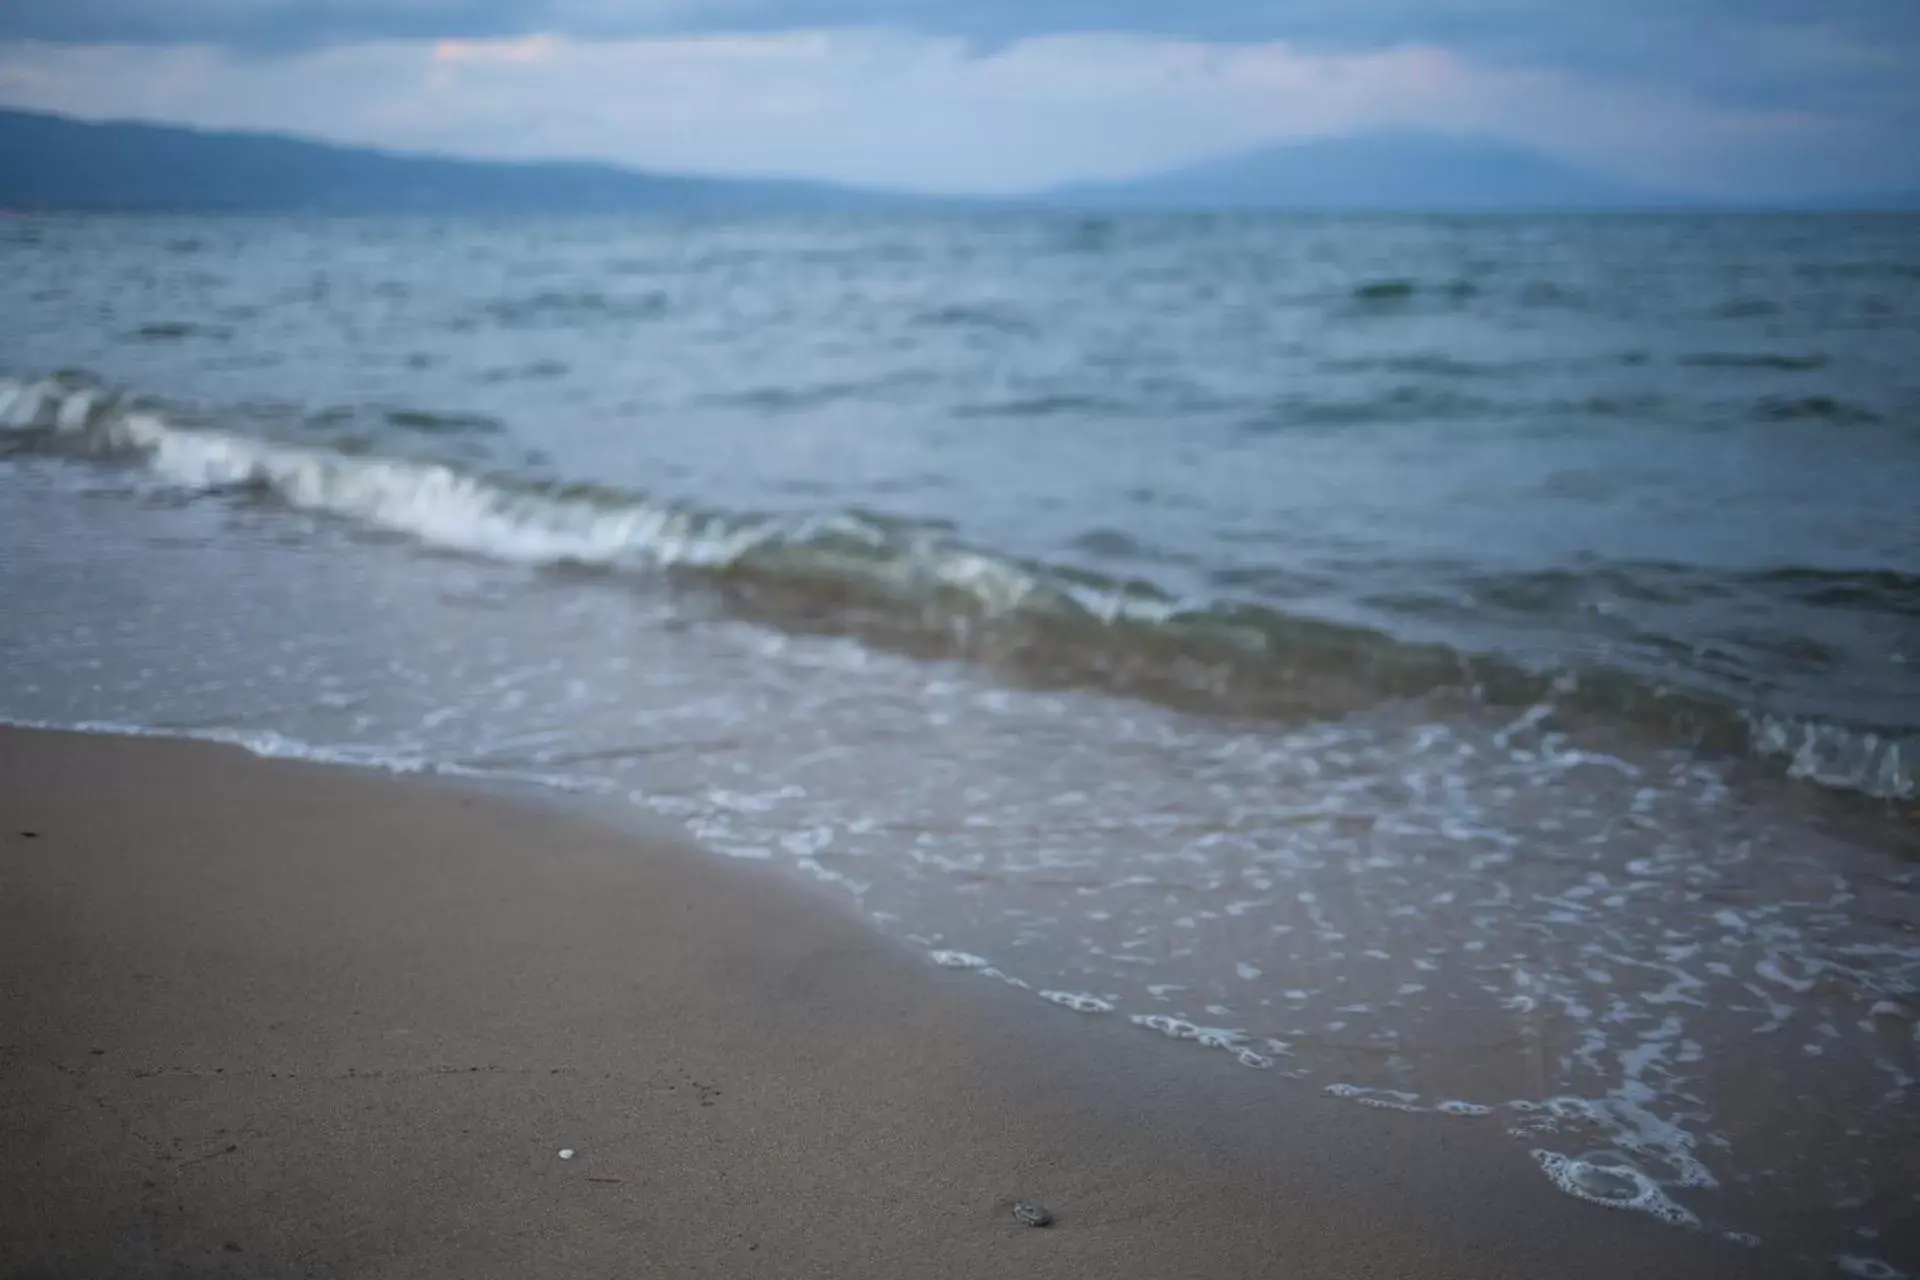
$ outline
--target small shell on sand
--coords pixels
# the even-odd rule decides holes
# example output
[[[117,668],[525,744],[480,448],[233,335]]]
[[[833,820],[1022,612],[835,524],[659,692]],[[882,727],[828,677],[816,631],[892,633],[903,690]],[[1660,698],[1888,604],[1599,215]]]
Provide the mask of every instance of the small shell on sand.
[[[1046,1227],[1052,1224],[1054,1219],[1050,1211],[1036,1202],[1025,1200],[1018,1200],[1013,1204],[1012,1213],[1016,1220],[1029,1227]]]

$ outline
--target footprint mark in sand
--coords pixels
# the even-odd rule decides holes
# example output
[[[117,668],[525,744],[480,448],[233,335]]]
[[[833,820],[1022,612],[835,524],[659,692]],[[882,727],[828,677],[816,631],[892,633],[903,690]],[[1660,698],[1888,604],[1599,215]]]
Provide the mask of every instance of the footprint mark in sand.
[[[681,1081],[690,1087],[698,1098],[701,1107],[709,1107],[715,1105],[715,1100],[722,1096],[722,1091],[715,1086],[699,1081],[686,1072],[682,1070],[679,1074]],[[678,1086],[670,1083],[667,1087],[671,1090],[677,1090]]]

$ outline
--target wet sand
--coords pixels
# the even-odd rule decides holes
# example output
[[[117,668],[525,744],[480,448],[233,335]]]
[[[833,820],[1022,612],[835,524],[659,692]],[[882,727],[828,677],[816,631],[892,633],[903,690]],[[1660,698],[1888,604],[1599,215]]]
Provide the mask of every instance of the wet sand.
[[[252,757],[220,746],[0,729],[0,1277],[262,1276],[1287,1277],[1700,1277],[1790,1274],[1783,1249],[1761,1253],[1564,1197],[1497,1128],[1355,1108],[1184,1045],[1060,1011],[898,948],[825,896],[687,847],[486,794]],[[1018,1196],[1046,1204],[1059,1220],[1044,1231],[1018,1225],[1009,1209]]]

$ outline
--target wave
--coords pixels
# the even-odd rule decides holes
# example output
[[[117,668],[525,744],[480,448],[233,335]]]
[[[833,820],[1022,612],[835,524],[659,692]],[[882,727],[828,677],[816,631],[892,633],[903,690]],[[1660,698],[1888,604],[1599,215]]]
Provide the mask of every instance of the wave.
[[[563,377],[570,372],[570,366],[565,362],[549,359],[540,359],[521,365],[498,366],[487,370],[479,375],[479,380],[485,383],[500,383],[520,381],[539,381]]]
[[[1519,301],[1522,306],[1540,309],[1586,310],[1591,305],[1590,300],[1580,291],[1549,281],[1540,280],[1530,282],[1520,289]]]
[[[1369,282],[1355,287],[1352,292],[1353,299],[1360,301],[1396,301],[1410,298],[1417,292],[1418,286],[1416,282],[1408,279],[1389,279]]]
[[[218,341],[224,341],[231,337],[232,330],[224,326],[213,326],[182,321],[160,321],[142,325],[128,335],[138,342],[161,343],[181,341],[193,338],[206,338]]]
[[[1706,352],[1680,356],[1676,363],[1684,367],[1727,369],[1747,369],[1786,372],[1813,371],[1824,367],[1830,362],[1826,355],[1749,354]]]
[[[916,386],[925,381],[925,375],[908,372],[871,378],[828,381],[813,384],[758,387],[702,397],[702,403],[775,412],[790,412],[818,409],[840,402],[878,396]]]
[[[1478,295],[1479,288],[1470,281],[1456,278],[1436,285],[1409,278],[1389,278],[1363,282],[1352,289],[1349,296],[1351,301],[1364,307],[1398,304],[1410,301],[1419,296],[1442,298],[1455,302],[1463,302]]]
[[[1759,401],[1751,408],[1751,415],[1755,420],[1781,423],[1806,421],[1831,423],[1841,425],[1863,425],[1880,422],[1879,415],[1866,407],[1832,397],[1817,395],[1804,397],[1768,396]]]
[[[1408,353],[1321,360],[1319,368],[1329,372],[1346,373],[1384,373],[1451,378],[1480,378],[1518,371],[1522,366],[1468,361],[1437,353]]]
[[[1137,406],[1126,400],[1112,397],[1063,393],[1037,395],[990,402],[962,404],[951,410],[955,418],[1028,418],[1067,415],[1090,415],[1119,416],[1137,411]]]
[[[480,310],[480,314],[493,323],[506,327],[570,323],[581,317],[609,318],[624,320],[651,320],[666,315],[672,307],[670,296],[658,290],[631,295],[612,295],[596,291],[572,293],[548,290],[521,297],[488,302]],[[471,317],[461,317],[470,323]]]
[[[981,330],[1023,337],[1037,336],[1039,330],[1033,323],[1008,308],[979,304],[951,304],[918,312],[912,318],[911,323],[930,328],[949,328]]]
[[[1748,296],[1729,299],[1711,308],[1709,314],[1715,317],[1727,319],[1745,319],[1776,315],[1781,311],[1780,304],[1772,299]]]
[[[396,429],[429,434],[496,434],[504,430],[504,425],[497,419],[485,414],[453,412],[438,412],[410,409],[388,409],[383,412],[384,423]]]
[[[1488,398],[1416,385],[1399,385],[1360,398],[1340,400],[1293,395],[1274,401],[1240,426],[1249,435],[1266,435],[1301,429],[1469,419],[1495,408],[1495,402]]]
[[[138,462],[178,487],[259,497],[356,521],[440,548],[510,562],[667,576],[679,584],[720,593],[744,614],[787,629],[848,635],[910,653],[990,663],[1026,684],[1089,686],[1206,712],[1283,720],[1339,716],[1387,699],[1457,691],[1494,705],[1551,706],[1562,715],[1628,719],[1715,749],[1776,761],[1797,777],[1881,797],[1915,796],[1920,737],[1909,727],[1840,724],[1773,714],[1615,668],[1556,669],[1297,615],[1258,603],[1178,598],[1151,582],[1014,558],[969,545],[948,526],[855,510],[769,515],[722,511],[599,486],[538,483],[435,463],[284,442],[173,422],[157,409],[72,377],[27,383],[0,380],[0,453],[21,450]],[[1828,591],[1851,601],[1891,589],[1881,576],[1804,569],[1774,571],[1804,597]],[[1920,602],[1920,584],[1893,574],[1900,601]],[[1107,535],[1097,549],[1136,553]]]

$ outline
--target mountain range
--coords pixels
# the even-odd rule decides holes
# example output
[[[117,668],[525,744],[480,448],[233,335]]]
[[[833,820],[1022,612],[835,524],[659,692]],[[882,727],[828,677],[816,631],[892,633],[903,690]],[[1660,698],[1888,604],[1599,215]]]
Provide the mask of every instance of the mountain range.
[[[343,146],[277,134],[211,131],[142,123],[89,123],[49,114],[0,109],[0,207],[21,210],[358,213],[612,213],[655,210],[738,212],[769,210],[809,211],[898,207],[915,197],[805,181],[722,178],[650,173],[599,163],[480,161]]]
[[[1082,185],[1055,192],[1054,199],[1101,208],[1239,210],[1273,208],[1308,211],[1391,211],[1592,210],[1683,207],[1696,201],[1599,177],[1529,150],[1494,142],[1426,133],[1379,133],[1280,144],[1127,181]]]
[[[0,109],[0,210],[505,214],[556,213],[827,211],[1033,207],[1083,210],[1522,211],[1715,208],[1711,202],[1632,186],[1505,144],[1414,131],[1282,144],[1126,181],[1080,184],[1017,199],[965,200],[801,180],[715,177],[645,172],[602,163],[485,161],[351,147],[277,134],[211,131],[145,123],[91,123],[44,113]],[[1920,191],[1772,206],[1806,209],[1920,209]]]

